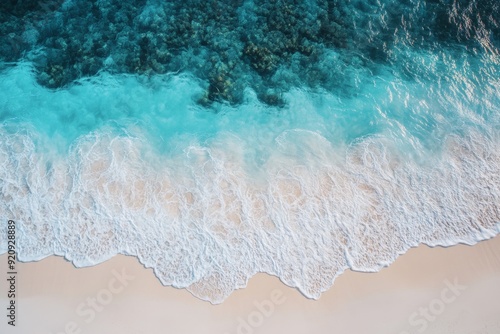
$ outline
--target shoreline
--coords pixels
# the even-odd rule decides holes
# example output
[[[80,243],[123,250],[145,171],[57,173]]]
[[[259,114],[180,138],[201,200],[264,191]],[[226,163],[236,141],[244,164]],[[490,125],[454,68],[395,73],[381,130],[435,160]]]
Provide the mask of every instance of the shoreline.
[[[500,235],[472,246],[463,245],[430,248],[424,245],[411,249],[392,264],[375,273],[365,273],[348,270],[338,277],[332,287],[317,300],[308,299],[296,289],[286,286],[276,277],[260,273],[250,279],[246,288],[235,290],[222,304],[214,305],[196,298],[187,290],[163,286],[150,269],[145,269],[135,257],[119,255],[96,266],[77,268],[61,257],[51,256],[37,262],[18,262],[18,311],[16,328],[7,325],[5,319],[0,325],[1,333],[44,333],[51,334],[96,333],[156,333],[166,330],[178,333],[333,333],[392,333],[396,334],[421,333],[498,333],[500,327],[500,285]],[[7,258],[5,254],[0,257],[0,267],[6,273]],[[4,311],[7,299],[2,293],[0,303]],[[6,283],[2,282],[0,289],[6,291]]]

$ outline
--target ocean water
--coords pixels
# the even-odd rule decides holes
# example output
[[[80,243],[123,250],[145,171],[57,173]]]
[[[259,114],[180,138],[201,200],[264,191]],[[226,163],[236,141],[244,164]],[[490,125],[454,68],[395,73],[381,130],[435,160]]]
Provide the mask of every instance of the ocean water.
[[[419,244],[449,246],[461,243],[472,244],[500,233],[500,5],[495,1],[402,0],[188,1],[59,0],[31,2],[5,1],[0,8],[0,215],[5,223],[0,225],[0,254],[7,251],[7,219],[16,220],[18,259],[32,262],[51,255],[61,255],[78,267],[95,265],[120,253],[137,257],[163,284],[187,289],[199,298],[218,304],[259,271],[274,275],[311,298],[318,298],[346,268],[370,273],[390,264],[400,255]]]

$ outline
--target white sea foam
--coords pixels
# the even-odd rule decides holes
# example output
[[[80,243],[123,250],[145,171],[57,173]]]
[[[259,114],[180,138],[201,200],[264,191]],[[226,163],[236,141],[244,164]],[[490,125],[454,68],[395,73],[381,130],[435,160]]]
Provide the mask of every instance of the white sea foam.
[[[245,286],[248,278],[258,272],[272,273],[310,298],[317,298],[343,270],[376,271],[394,261],[398,255],[421,243],[436,245],[472,244],[500,233],[500,141],[496,116],[475,113],[471,105],[477,104],[478,94],[457,98],[452,88],[415,86],[382,78],[371,80],[364,96],[344,98],[293,90],[287,97],[290,105],[283,109],[265,109],[249,91],[246,103],[239,107],[220,106],[218,115],[202,109],[190,102],[198,87],[190,78],[178,77],[146,83],[129,76],[103,76],[65,90],[50,91],[36,85],[28,68],[18,67],[2,77],[0,88],[12,95],[0,97],[1,110],[19,118],[7,117],[0,130],[0,216],[17,222],[19,260],[32,261],[54,254],[63,256],[78,266],[92,266],[120,253],[137,256],[145,266],[152,267],[163,284],[186,288],[198,297],[218,304],[235,289]],[[363,115],[374,110],[384,115],[376,119],[380,126],[372,133],[358,127],[370,125],[370,120],[356,121],[356,111]],[[492,104],[484,110],[493,114],[498,108],[497,85],[486,86],[483,97]],[[71,140],[65,150],[54,143],[54,127]],[[6,224],[0,225],[0,252],[6,252]],[[458,132],[452,117],[439,111],[457,107],[456,118],[461,124]],[[345,133],[348,124],[359,132],[356,140],[350,140]],[[412,110],[416,118],[406,121],[397,109]],[[87,113],[95,116],[94,128],[86,126]],[[62,131],[70,114],[72,131]],[[21,112],[28,110],[34,115],[25,118]],[[45,114],[36,115],[38,105]],[[456,85],[468,84],[466,78]]]
[[[472,132],[461,138],[451,135],[442,154],[434,160],[432,166],[422,166],[402,159],[383,136],[366,139],[349,148],[346,153],[339,152],[317,133],[302,130],[285,132],[269,150],[269,158],[258,181],[245,170],[245,140],[234,135],[223,135],[206,144],[190,145],[173,158],[159,158],[153,164],[140,158],[148,147],[144,140],[109,134],[102,130],[81,138],[71,151],[69,159],[54,159],[48,170],[44,153],[36,151],[32,133],[7,134],[2,128],[0,150],[1,210],[2,216],[17,220],[19,259],[23,261],[37,260],[52,254],[64,256],[78,266],[94,265],[119,253],[135,255],[148,267],[152,267],[163,284],[186,287],[198,297],[219,303],[256,272],[266,272],[279,277],[286,284],[297,287],[308,297],[316,298],[331,285],[335,277],[348,268],[363,271],[375,271],[392,262],[409,248],[422,243],[433,245],[471,244],[494,236],[500,229],[500,157],[497,138],[491,138]],[[308,152],[308,144],[316,149],[301,160],[290,151]],[[5,228],[2,224],[2,252],[6,251]]]

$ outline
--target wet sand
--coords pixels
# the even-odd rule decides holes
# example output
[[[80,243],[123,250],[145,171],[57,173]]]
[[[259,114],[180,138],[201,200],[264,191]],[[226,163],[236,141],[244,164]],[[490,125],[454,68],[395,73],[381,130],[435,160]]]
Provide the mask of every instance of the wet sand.
[[[77,268],[62,258],[53,256],[37,262],[17,264],[17,276],[16,327],[7,325],[7,286],[5,278],[0,285],[0,304],[3,311],[0,333],[66,334],[83,333],[102,334],[179,333],[287,333],[291,334],[328,333],[392,333],[396,334],[419,333],[456,333],[461,334],[500,333],[500,236],[473,246],[460,245],[448,248],[431,248],[423,246],[410,250],[393,264],[377,273],[346,272],[337,279],[333,287],[318,300],[309,300],[295,289],[286,286],[277,278],[261,273],[250,279],[247,288],[236,291],[222,304],[214,305],[197,299],[185,290],[162,286],[150,269],[145,269],[134,257],[118,256],[95,267]],[[7,276],[7,255],[1,255],[0,267]]]

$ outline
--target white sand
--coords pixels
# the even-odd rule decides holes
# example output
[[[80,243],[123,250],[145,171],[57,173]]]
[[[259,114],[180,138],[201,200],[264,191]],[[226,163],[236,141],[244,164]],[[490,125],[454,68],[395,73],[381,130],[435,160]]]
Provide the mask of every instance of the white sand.
[[[307,299],[294,289],[285,286],[277,278],[262,274],[251,279],[247,288],[234,292],[223,304],[215,306],[195,298],[186,291],[162,286],[150,270],[144,269],[135,258],[120,256],[94,267],[76,269],[62,258],[51,257],[36,263],[18,263],[17,302],[16,328],[7,325],[7,288],[5,279],[1,279],[0,292],[1,318],[0,333],[47,334],[63,333],[122,334],[159,333],[294,333],[372,333],[456,333],[461,334],[500,333],[500,236],[471,247],[462,245],[449,248],[430,248],[423,246],[411,250],[388,268],[374,274],[347,272],[335,281],[334,286],[317,301]],[[123,271],[135,278],[123,284],[115,279],[114,273]],[[0,267],[5,276],[7,259],[4,254],[0,259]],[[90,306],[93,297],[97,311]],[[449,285],[459,284],[450,290]]]

